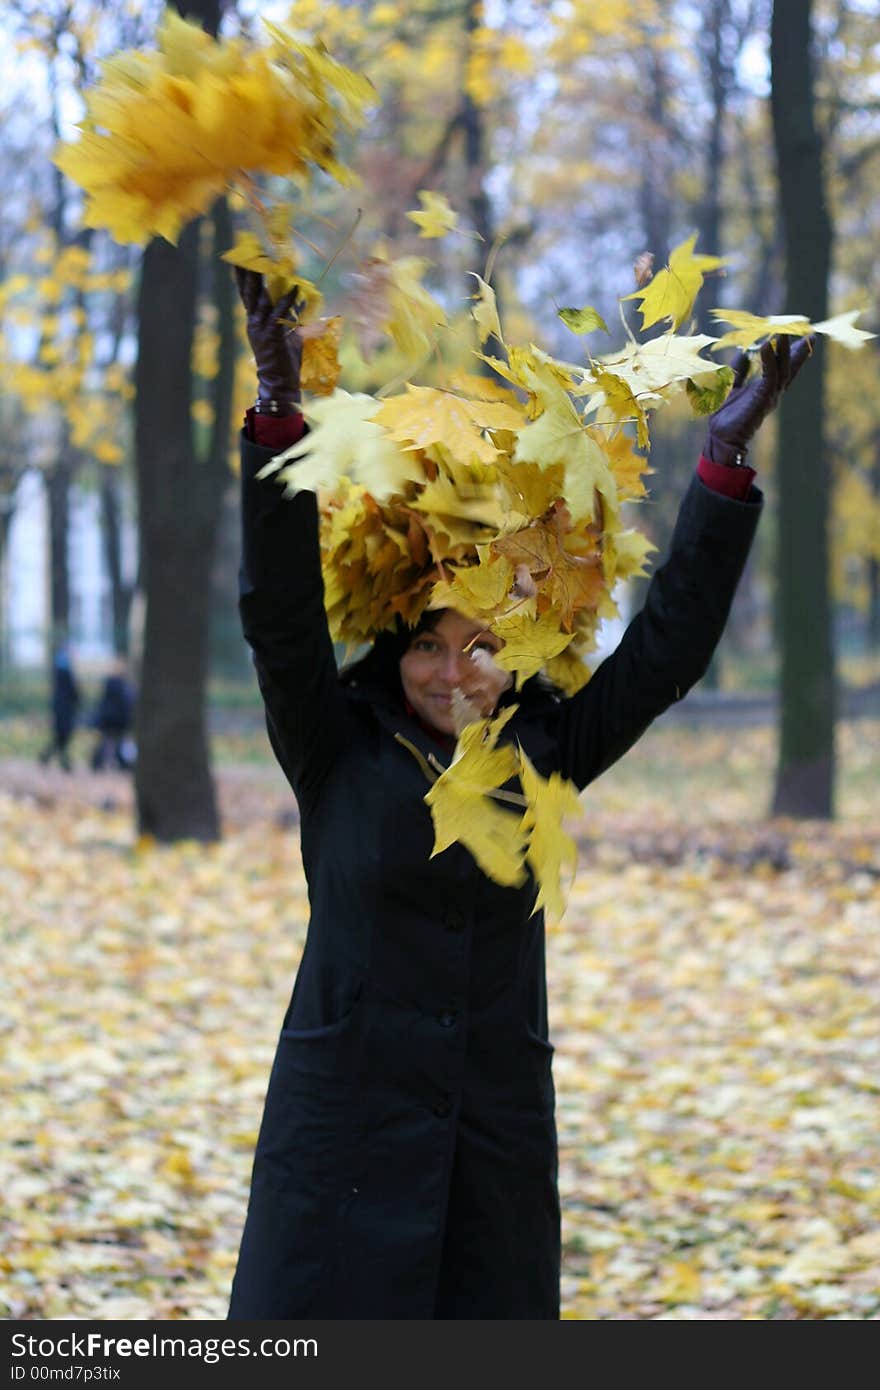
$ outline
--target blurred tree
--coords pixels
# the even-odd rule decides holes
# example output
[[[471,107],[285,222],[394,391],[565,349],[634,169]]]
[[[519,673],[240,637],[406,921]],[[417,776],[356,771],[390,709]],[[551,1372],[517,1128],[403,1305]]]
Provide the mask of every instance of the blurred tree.
[[[829,532],[831,496],[824,430],[826,348],[820,338],[808,369],[809,387],[784,395],[779,411],[779,547],[778,606],[781,655],[779,752],[772,808],[775,815],[827,818],[833,816],[835,700],[835,663],[829,590]],[[771,30],[772,111],[786,256],[786,308],[818,322],[826,318],[833,232],[825,193],[821,141],[814,112],[813,33],[813,0],[774,0]]]
[[[231,342],[231,278],[225,265],[217,272],[220,336],[225,345],[208,445],[203,455],[196,449],[193,434],[193,349],[200,276],[206,257],[201,253],[202,222],[186,226],[176,246],[156,237],[144,251],[138,306],[139,330],[135,422],[142,585],[146,601],[136,731],[138,757],[134,781],[139,831],[164,842],[187,838],[208,842],[220,838],[219,814],[209,759],[205,701],[208,662],[211,577],[220,504],[227,470],[232,361],[226,349]],[[216,35],[221,15],[220,0],[186,0],[175,8]],[[212,263],[229,244],[226,211],[217,207],[208,238]]]
[[[30,178],[4,206],[0,234],[4,265],[14,269],[0,288],[5,330],[0,339],[0,355],[6,392],[12,401],[18,461],[4,469],[4,492],[12,505],[20,476],[28,469],[39,468],[45,481],[49,515],[50,622],[53,634],[68,633],[71,586],[68,551],[71,490],[74,482],[88,485],[103,477],[102,491],[120,491],[124,405],[132,390],[120,362],[120,348],[130,329],[128,253],[101,235],[78,225],[79,196],[48,158],[61,135],[62,119],[74,89],[84,87],[94,74],[98,28],[109,8],[98,0],[36,4],[21,0],[6,19],[18,53],[26,57],[32,75],[26,91],[15,98],[45,105],[47,119],[35,120],[31,111],[25,167],[34,170]],[[118,629],[123,622],[127,597],[121,571],[118,534],[104,532]],[[3,161],[23,162],[20,111],[11,109],[4,133]],[[113,21],[116,42],[127,23]]]
[[[880,30],[877,5],[858,0],[825,0],[817,12],[817,115],[826,152],[826,181],[835,231],[834,283],[842,308],[867,309],[869,318],[863,327],[880,329],[880,263],[875,252],[880,233],[880,204],[877,197],[877,177],[880,170],[880,102],[876,99],[880,70]],[[826,430],[834,481],[831,544],[834,601],[846,615],[860,618],[864,647],[868,652],[880,650],[880,425],[875,388],[878,346],[875,341],[855,356],[833,345],[829,347]]]

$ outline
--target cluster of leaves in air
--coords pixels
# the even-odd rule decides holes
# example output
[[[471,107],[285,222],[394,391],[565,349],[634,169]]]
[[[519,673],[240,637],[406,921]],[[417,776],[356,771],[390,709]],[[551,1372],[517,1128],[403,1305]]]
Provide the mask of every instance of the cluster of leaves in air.
[[[541,670],[570,695],[589,679],[584,657],[594,648],[602,620],[618,613],[612,594],[619,582],[643,573],[651,543],[623,522],[623,503],[645,497],[650,412],[684,390],[698,415],[720,406],[733,380],[730,368],[703,356],[703,349],[753,345],[768,335],[826,331],[854,345],[864,337],[847,316],[820,326],[795,317],[764,319],[730,310],[712,311],[733,326],[722,338],[681,333],[707,272],[720,268],[721,258],[695,253],[695,236],[678,246],[657,275],[646,256],[636,268],[643,329],[666,322],[668,330],[644,342],[628,333],[622,348],[575,363],[552,357],[535,344],[506,343],[488,270],[476,279],[468,329],[474,370],[453,372],[438,386],[415,379],[440,354],[441,338],[459,332],[423,283],[431,262],[418,256],[395,259],[382,243],[358,263],[348,316],[320,317],[320,286],[303,276],[293,241],[304,206],[265,203],[257,192],[257,176],[287,176],[303,192],[316,169],[350,181],[336,149],[338,131],[358,125],[374,95],[370,82],[284,29],[267,23],[268,46],[217,40],[169,12],[155,54],[122,54],[105,66],[105,82],[90,95],[82,139],[56,160],[88,193],[87,221],[126,241],[175,236],[222,191],[238,191],[257,223],[240,235],[225,260],[262,273],[273,301],[295,288],[297,330],[304,337],[302,384],[310,433],[269,465],[290,494],[307,489],[319,494],[326,609],[332,637],[355,647],[401,621],[413,626],[427,607],[453,608],[503,639],[496,663],[513,675],[517,687]],[[428,793],[439,850],[458,838],[496,880],[520,882],[527,861],[541,884],[541,898],[560,911],[559,870],[574,859],[560,820],[574,806],[572,789],[544,782],[509,744],[497,745],[507,717],[473,721],[463,726],[455,757]],[[405,371],[374,396],[340,389],[340,343],[348,326],[366,355],[381,336],[392,339]],[[443,197],[425,189],[410,216],[424,239],[455,234],[458,219]],[[560,311],[575,335],[609,331],[594,309]],[[499,807],[505,781],[518,775],[525,812]]]
[[[156,52],[127,50],[102,64],[102,80],[89,94],[78,141],[61,148],[55,163],[86,192],[85,225],[106,228],[119,243],[141,243],[157,234],[175,242],[183,226],[232,188],[251,197],[254,175],[279,175],[306,182],[316,166],[342,182],[350,176],[336,154],[339,131],[357,124],[374,91],[368,80],[334,61],[324,49],[301,42],[293,33],[264,21],[270,42],[259,46],[242,39],[216,40],[169,9],[160,24]]]

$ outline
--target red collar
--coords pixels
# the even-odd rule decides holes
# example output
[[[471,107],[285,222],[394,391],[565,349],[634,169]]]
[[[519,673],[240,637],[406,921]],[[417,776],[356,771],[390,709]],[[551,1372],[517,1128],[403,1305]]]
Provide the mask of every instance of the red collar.
[[[453,751],[455,746],[455,738],[436,729],[419,715],[405,696],[404,705],[407,715],[414,719],[424,731],[435,741],[448,751]]]

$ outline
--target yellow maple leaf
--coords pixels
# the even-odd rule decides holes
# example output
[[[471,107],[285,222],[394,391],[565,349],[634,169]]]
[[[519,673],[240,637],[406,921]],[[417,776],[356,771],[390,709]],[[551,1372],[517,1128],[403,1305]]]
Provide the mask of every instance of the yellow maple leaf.
[[[565,484],[565,467],[563,463],[544,465],[513,460],[500,456],[496,463],[497,476],[508,501],[507,520],[503,530],[516,530],[531,520],[543,516],[558,498],[563,496]]]
[[[438,443],[463,463],[480,462],[492,464],[500,452],[487,431],[518,429],[523,421],[522,411],[503,402],[472,400],[449,391],[408,384],[404,394],[385,398],[375,420],[387,429],[393,440],[423,448]]]
[[[95,443],[93,450],[94,456],[99,462],[110,465],[120,464],[124,458],[124,453],[121,447],[113,441],[106,439],[100,439]]]
[[[551,373],[539,374],[527,369],[526,377],[543,409],[541,414],[519,432],[513,458],[515,463],[532,462],[544,468],[562,464],[564,472],[564,494],[573,519],[592,518],[595,513],[595,493],[600,492],[612,506],[616,505],[616,491],[603,448],[597,439],[589,434],[570,397]]]
[[[537,385],[553,380],[566,391],[573,390],[584,375],[583,368],[552,357],[532,343],[527,348],[514,344],[507,347],[508,362],[480,353],[476,355],[498,375],[530,393],[532,399],[526,409],[527,417],[533,420],[541,411],[542,405],[537,396]]]
[[[594,376],[595,386],[602,392],[604,412],[609,413],[616,422],[635,422],[637,434],[637,443],[640,448],[647,448],[651,445],[646,413],[629,384],[624,378],[609,371],[595,371]]]
[[[563,873],[570,889],[577,867],[577,845],[563,827],[563,818],[579,816],[581,808],[574,785],[554,771],[547,780],[540,776],[524,751],[520,749],[520,778],[527,805],[523,823],[529,837],[526,856],[539,887],[534,912],[545,906],[551,918],[558,921],[564,915],[567,894],[563,888]]]
[[[290,497],[301,490],[333,489],[343,477],[362,485],[379,500],[402,492],[411,480],[424,478],[416,455],[405,453],[374,420],[381,403],[371,396],[348,393],[337,388],[332,395],[308,403],[302,409],[311,429],[299,442],[275,456],[261,472],[261,477],[277,472]]]
[[[842,346],[852,349],[860,349],[866,341],[878,337],[874,333],[855,327],[855,321],[863,310],[852,310],[837,315],[829,319],[812,324],[810,332],[825,335]]]
[[[409,363],[419,363],[432,351],[438,330],[447,324],[447,316],[441,305],[424,287],[420,280],[428,268],[428,261],[415,257],[405,257],[397,260],[389,260],[386,290],[387,316],[382,324],[383,328]]]
[[[458,393],[476,399],[503,402],[522,411],[522,407],[516,394],[491,376],[467,371],[455,367],[449,374],[449,387]]]
[[[644,575],[647,571],[647,558],[657,548],[642,532],[633,528],[625,530],[616,530],[606,535],[602,555],[604,572],[608,585],[612,587],[617,581]]]
[[[571,640],[571,634],[562,630],[558,614],[550,610],[536,617],[520,612],[514,612],[493,622],[492,631],[504,641],[505,646],[493,657],[497,665],[515,674],[517,690],[530,677],[543,669],[553,658],[558,657]]]
[[[265,277],[267,291],[273,304],[295,287],[299,290],[298,297],[312,308],[321,297],[317,287],[300,275],[293,255],[277,247],[273,248],[274,254],[267,251],[257,235],[251,231],[239,231],[232,247],[221,255],[221,259],[230,264],[258,272]]]
[[[558,512],[491,542],[492,553],[505,556],[516,567],[524,564],[553,609],[556,622],[566,634],[572,631],[575,612],[581,607],[594,606],[606,581],[597,555],[589,558],[566,550],[564,533]]]
[[[474,621],[489,623],[509,605],[509,595],[513,579],[513,565],[503,557],[492,558],[488,551],[481,548],[480,563],[475,565],[447,566],[451,578],[441,580],[433,585],[430,598],[430,608],[451,608]]]
[[[421,209],[407,212],[406,217],[420,227],[420,238],[441,238],[457,228],[458,216],[450,206],[445,196],[428,190],[419,190],[417,195],[422,205]]]
[[[852,310],[813,324],[805,316],[789,315],[756,316],[746,311],[716,308],[709,311],[717,321],[731,324],[733,328],[716,341],[712,351],[734,346],[747,350],[761,341],[779,335],[802,337],[821,333],[849,349],[860,349],[867,340],[877,335],[856,327],[855,322],[862,310]]]
[[[227,188],[257,174],[302,177],[313,165],[344,181],[348,174],[336,158],[337,129],[357,123],[374,91],[367,79],[340,66],[325,52],[310,48],[276,26],[269,26],[274,42],[260,47],[239,38],[217,39],[167,9],[158,30],[158,49],[154,52],[124,51],[102,65],[102,80],[86,94],[86,112],[77,142],[59,146],[54,163],[86,192],[85,225],[106,228],[117,241],[142,244],[155,234],[176,242],[183,225],[209,208]]]
[[[582,335],[594,330],[599,329],[606,333],[610,332],[605,321],[595,308],[591,306],[585,306],[581,308],[567,307],[558,310],[558,316],[572,332],[578,335]]]
[[[640,499],[646,495],[646,488],[643,479],[645,475],[654,471],[648,466],[647,458],[637,453],[631,435],[623,430],[616,430],[609,438],[603,438],[607,461],[617,486],[620,501]]]
[[[511,744],[496,745],[501,728],[513,712],[512,706],[500,719],[475,721],[464,728],[459,736],[451,765],[439,777],[425,797],[431,812],[435,833],[432,858],[457,841],[468,849],[482,870],[495,881],[506,886],[518,886],[525,881],[524,857],[526,845],[522,812],[505,809],[486,794],[501,787],[517,774],[518,755]]]
[[[340,315],[308,324],[300,330],[303,341],[301,369],[301,386],[303,390],[315,395],[330,395],[337,385],[341,372],[338,352],[342,335],[343,321]]]
[[[813,330],[810,321],[801,315],[783,315],[759,316],[746,311],[726,308],[713,308],[708,311],[714,320],[732,325],[731,329],[714,342],[712,350],[717,351],[727,347],[737,347],[746,350],[764,339],[777,335],[800,336],[808,334]]]
[[[472,545],[478,540],[486,539],[486,533],[495,533],[502,523],[501,501],[496,488],[476,483],[466,489],[442,474],[425,485],[409,504],[415,510],[423,514],[430,529],[447,535],[453,544],[464,542]]]
[[[597,390],[596,373],[608,372],[625,381],[642,408],[658,405],[665,399],[681,390],[688,379],[699,378],[708,381],[712,373],[719,374],[722,366],[700,356],[701,350],[715,342],[709,335],[681,335],[667,333],[643,343],[630,342],[623,349],[597,358],[592,365],[594,371],[583,381],[584,394]]]
[[[645,329],[664,319],[670,319],[674,330],[690,315],[695,300],[703,284],[705,272],[717,269],[727,263],[727,258],[693,253],[698,234],[694,234],[671,252],[667,266],[654,275],[647,285],[622,298],[641,300],[642,325]]]
[[[470,272],[477,281],[477,292],[473,297],[475,305],[471,313],[477,328],[479,341],[482,346],[492,336],[503,343],[503,338],[498,311],[495,290],[475,272]]]
[[[563,651],[546,661],[545,674],[564,695],[571,696],[575,694],[588,682],[591,673],[590,669],[582,657],[577,639],[573,639]],[[594,623],[598,626],[598,618]]]

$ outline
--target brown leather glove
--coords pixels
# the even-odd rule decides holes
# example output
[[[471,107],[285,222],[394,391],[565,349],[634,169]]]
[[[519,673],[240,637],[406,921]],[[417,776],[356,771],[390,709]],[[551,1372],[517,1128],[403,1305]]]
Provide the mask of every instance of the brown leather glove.
[[[789,335],[778,335],[775,345],[768,341],[761,346],[762,374],[747,382],[749,359],[748,353],[739,352],[733,363],[734,379],[730,392],[722,405],[709,418],[707,435],[703,450],[705,457],[716,463],[731,466],[740,466],[744,464],[749,442],[766,417],[775,409],[781,396],[794,379],[812,349],[813,338],[801,338],[792,343]]]
[[[290,415],[296,411],[300,397],[300,382],[302,339],[299,330],[291,325],[291,319],[295,319],[301,306],[295,288],[272,304],[262,274],[236,266],[234,270],[239,293],[246,312],[246,331],[255,360],[258,385],[256,407],[257,413],[277,416]]]

